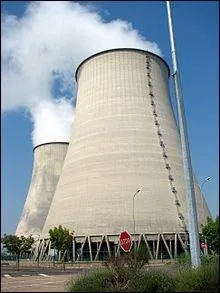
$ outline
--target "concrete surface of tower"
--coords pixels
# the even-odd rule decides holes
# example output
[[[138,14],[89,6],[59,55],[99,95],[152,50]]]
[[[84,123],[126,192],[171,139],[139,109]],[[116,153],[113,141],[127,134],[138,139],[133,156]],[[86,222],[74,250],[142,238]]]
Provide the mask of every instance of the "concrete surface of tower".
[[[175,234],[187,232],[187,205],[185,195],[180,139],[169,96],[168,82],[169,74],[169,68],[165,61],[157,55],[143,50],[125,48],[103,51],[88,58],[81,63],[76,72],[77,88],[77,100],[75,120],[73,127],[71,140],[57,187],[43,230],[43,237],[47,238],[49,229],[60,224],[74,232],[75,240],[82,243],[86,236],[92,242],[101,241],[99,237],[107,236],[109,241],[117,242],[119,233],[126,229],[132,234],[134,227],[132,212],[135,203],[135,222],[137,235],[155,235],[167,233],[172,241]],[[199,186],[195,184],[196,195],[199,223],[201,224],[210,213],[199,190]],[[133,202],[133,197],[137,189],[141,190]]]
[[[34,155],[33,162],[33,166],[31,182],[29,188],[26,200],[19,223],[15,234],[19,236],[22,235],[27,236],[31,234],[38,238],[42,231],[43,226],[55,191],[60,174],[66,154],[68,146],[68,143],[64,142],[53,142],[37,145],[33,150]]]

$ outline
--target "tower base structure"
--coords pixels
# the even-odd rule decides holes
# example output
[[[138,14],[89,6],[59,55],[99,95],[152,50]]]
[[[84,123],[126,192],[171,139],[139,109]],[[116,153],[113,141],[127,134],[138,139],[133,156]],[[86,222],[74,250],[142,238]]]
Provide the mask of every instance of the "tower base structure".
[[[103,261],[111,257],[115,257],[121,254],[122,250],[119,244],[119,235],[88,235],[86,236],[81,236],[73,237],[72,247],[71,250],[64,252],[65,256],[65,262],[69,262],[94,261]],[[187,232],[179,233],[166,233],[144,234],[135,234],[136,247],[139,248],[141,244],[144,245],[149,256],[149,260],[157,260],[176,259],[178,255],[184,252],[187,252],[189,247],[189,238]],[[38,260],[43,261],[58,261],[62,259],[64,255],[58,255],[51,246],[51,241],[48,239],[41,239],[36,244],[32,252],[32,259],[36,261]],[[133,239],[133,243],[132,250],[134,247],[134,235],[131,234]]]

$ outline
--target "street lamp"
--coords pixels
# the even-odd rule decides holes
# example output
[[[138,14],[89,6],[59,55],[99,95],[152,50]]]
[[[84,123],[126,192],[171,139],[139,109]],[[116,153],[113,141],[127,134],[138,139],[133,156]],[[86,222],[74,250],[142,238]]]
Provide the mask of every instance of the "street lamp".
[[[37,254],[37,266],[39,269],[39,263],[40,259],[39,261],[40,255],[39,256],[40,252],[40,236],[38,233],[37,237],[38,235],[38,241]]]
[[[202,190],[205,183],[211,179],[211,177],[207,177],[202,183],[200,187],[201,196],[202,200],[202,204],[203,212],[205,212],[205,209],[203,195]]]
[[[72,237],[72,262],[75,263],[75,242],[74,235],[75,231],[74,230],[70,233]]]
[[[209,180],[211,179],[211,177],[207,177],[203,182],[201,185],[201,189],[200,187],[201,191],[202,193],[202,188],[205,183]]]
[[[134,201],[135,197],[140,191],[140,189],[139,189],[134,193],[133,198],[133,218],[134,232],[133,230],[134,234],[134,252],[136,250],[136,246],[135,231],[135,216]]]
[[[205,214],[205,208],[203,196],[202,189],[205,183],[211,179],[211,177],[207,177],[202,183],[200,188],[202,200],[202,206],[204,214]],[[204,250],[206,256],[208,253],[207,243],[207,239],[205,237],[204,241],[205,239],[205,248]]]

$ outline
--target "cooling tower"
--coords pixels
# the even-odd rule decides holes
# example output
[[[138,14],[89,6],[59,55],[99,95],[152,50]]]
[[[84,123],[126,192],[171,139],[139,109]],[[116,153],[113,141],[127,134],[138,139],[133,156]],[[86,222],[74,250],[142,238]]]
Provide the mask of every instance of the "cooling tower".
[[[57,187],[43,230],[42,235],[47,239],[49,229],[61,224],[72,232],[75,240],[81,242],[81,254],[84,245],[88,240],[90,259],[94,259],[93,242],[101,243],[106,236],[107,247],[111,241],[118,242],[118,236],[122,230],[128,230],[130,234],[143,235],[149,239],[151,235],[168,235],[172,239],[173,235],[187,232],[187,204],[185,196],[183,168],[180,139],[170,100],[168,87],[169,69],[165,61],[157,55],[146,51],[135,49],[115,49],[98,53],[88,58],[81,63],[76,71],[77,89],[77,100],[76,111],[71,140]],[[197,205],[200,224],[205,220],[206,215],[210,215],[201,195],[199,188],[195,183]],[[139,188],[140,192],[136,193]]]
[[[55,142],[51,143],[47,143],[36,146],[33,151],[34,155],[33,168],[31,181],[25,204],[23,210],[16,232],[16,235],[22,235],[26,236],[31,234],[36,237],[40,235],[52,200],[63,165],[67,150],[68,146],[68,143],[62,142]]]

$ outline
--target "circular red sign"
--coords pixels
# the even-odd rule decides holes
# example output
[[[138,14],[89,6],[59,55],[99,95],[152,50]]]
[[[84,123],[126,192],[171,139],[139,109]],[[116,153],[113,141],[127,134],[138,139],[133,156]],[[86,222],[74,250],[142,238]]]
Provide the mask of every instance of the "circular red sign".
[[[201,243],[201,248],[206,248],[207,247],[206,243]]]
[[[127,231],[123,231],[123,233],[122,231],[119,237],[119,244],[122,249],[126,252],[129,252],[131,250],[132,244],[132,240],[131,236]]]

